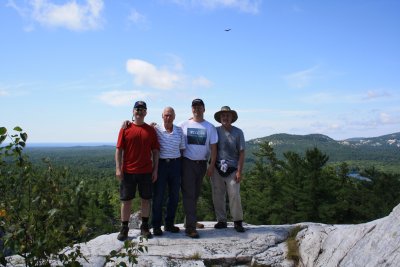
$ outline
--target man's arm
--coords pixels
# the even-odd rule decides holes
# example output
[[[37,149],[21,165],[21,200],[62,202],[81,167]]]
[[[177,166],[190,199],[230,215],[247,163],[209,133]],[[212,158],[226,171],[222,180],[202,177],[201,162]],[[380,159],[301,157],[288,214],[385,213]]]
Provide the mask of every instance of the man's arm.
[[[128,120],[127,120],[123,121],[123,122],[121,126],[122,129],[127,129],[132,122]]]
[[[159,155],[159,150],[157,149],[153,149],[152,152],[153,172],[152,170],[152,182],[155,183],[158,177],[158,173]]]
[[[119,148],[116,148],[115,156],[116,168],[116,175],[117,179],[121,181],[123,180],[122,163],[123,150]]]
[[[217,152],[217,143],[210,145],[211,150],[210,163],[207,170],[207,176],[211,177],[213,173],[215,167]]]
[[[239,183],[242,179],[242,173],[244,164],[245,154],[245,150],[241,150],[239,153],[238,167],[236,173],[236,182]]]

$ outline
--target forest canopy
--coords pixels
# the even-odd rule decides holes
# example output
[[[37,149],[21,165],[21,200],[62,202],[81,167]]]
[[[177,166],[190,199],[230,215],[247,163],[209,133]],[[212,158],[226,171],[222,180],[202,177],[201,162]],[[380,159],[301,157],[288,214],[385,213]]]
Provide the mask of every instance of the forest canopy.
[[[116,232],[120,224],[118,183],[115,177],[114,147],[89,147],[26,149],[27,134],[19,127],[13,128],[16,133],[10,134],[4,127],[0,127],[0,227],[0,260],[4,263],[5,256],[11,253],[22,255],[34,263],[50,253],[56,253],[66,246],[91,239],[102,234]],[[241,194],[245,222],[258,225],[279,224],[290,224],[307,221],[335,224],[350,224],[366,222],[385,216],[400,202],[400,174],[378,170],[373,166],[358,170],[361,175],[369,178],[369,180],[361,180],[349,177],[350,169],[348,163],[328,164],[329,156],[316,147],[300,153],[288,151],[278,158],[272,146],[266,141],[260,143],[254,154],[254,162],[251,168],[246,171],[241,186]],[[198,208],[198,219],[202,221],[215,221],[209,178],[205,177]],[[184,218],[181,202],[177,210],[176,223],[182,223]],[[139,201],[135,198],[132,211],[139,210]]]

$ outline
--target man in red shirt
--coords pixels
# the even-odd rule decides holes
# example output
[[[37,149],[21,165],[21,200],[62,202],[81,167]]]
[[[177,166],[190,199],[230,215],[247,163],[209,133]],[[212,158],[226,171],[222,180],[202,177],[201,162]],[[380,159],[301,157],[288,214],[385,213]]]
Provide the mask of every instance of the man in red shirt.
[[[121,128],[118,138],[115,155],[116,167],[116,176],[120,183],[121,217],[122,224],[120,232],[117,239],[121,241],[127,239],[129,230],[128,224],[131,211],[132,200],[135,196],[137,186],[141,199],[141,214],[142,218],[141,235],[147,238],[153,237],[149,230],[149,226],[148,222],[150,213],[150,203],[152,196],[152,185],[157,179],[157,175],[160,146],[154,128],[144,122],[144,119],[147,113],[147,107],[145,102],[141,101],[137,101],[134,106],[133,112],[134,120],[126,129]]]

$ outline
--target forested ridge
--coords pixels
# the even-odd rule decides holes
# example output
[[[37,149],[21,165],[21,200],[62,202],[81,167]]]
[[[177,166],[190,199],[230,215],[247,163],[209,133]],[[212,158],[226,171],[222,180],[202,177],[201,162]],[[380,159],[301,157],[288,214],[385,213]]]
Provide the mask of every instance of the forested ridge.
[[[24,255],[42,255],[40,251],[55,252],[69,244],[84,241],[105,233],[116,232],[119,226],[119,203],[118,184],[115,177],[114,147],[30,148],[24,148],[27,136],[19,127],[16,134],[10,136],[5,129],[1,127],[0,169],[0,228],[2,247],[0,258],[11,251]],[[253,153],[250,165],[246,170],[241,187],[241,193],[244,212],[244,222],[254,224],[289,224],[308,221],[336,224],[348,224],[365,222],[386,216],[400,201],[400,174],[376,168],[374,164],[367,166],[350,166],[346,161],[329,164],[330,156],[316,146],[300,151],[284,151],[279,157],[269,140],[263,140],[249,150]],[[210,181],[205,177],[198,209],[198,220],[215,220],[212,203]],[[371,181],[362,181],[348,177],[349,169],[357,167],[361,175],[368,177]],[[180,201],[176,222],[183,223],[183,209]],[[139,210],[139,202],[136,198],[133,207],[133,211]],[[6,137],[11,137],[12,142],[7,146]],[[31,254],[36,249],[37,254]]]

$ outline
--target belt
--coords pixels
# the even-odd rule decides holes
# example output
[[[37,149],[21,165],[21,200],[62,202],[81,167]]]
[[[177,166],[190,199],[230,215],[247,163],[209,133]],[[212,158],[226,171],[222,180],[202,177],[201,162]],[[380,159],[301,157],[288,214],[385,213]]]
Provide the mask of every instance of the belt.
[[[173,161],[179,160],[181,158],[167,158],[163,159],[165,158],[160,158],[159,161],[168,162],[166,163]]]
[[[192,162],[200,164],[201,163],[205,163],[208,161],[206,160],[192,160],[188,158],[185,157],[185,159],[192,161]]]

